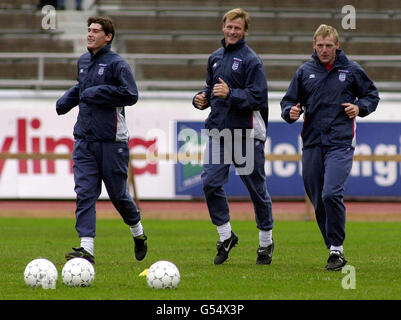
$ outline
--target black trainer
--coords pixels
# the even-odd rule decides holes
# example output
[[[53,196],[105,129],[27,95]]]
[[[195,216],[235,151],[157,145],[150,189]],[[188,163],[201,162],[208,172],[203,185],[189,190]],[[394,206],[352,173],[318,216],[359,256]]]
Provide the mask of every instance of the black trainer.
[[[144,234],[141,235],[136,237],[134,237],[135,249],[134,248],[135,253],[135,256],[138,261],[140,261],[144,259],[146,255],[147,251],[147,236]]]
[[[330,271],[338,271],[342,269],[342,268],[347,262],[343,253],[339,251],[333,251],[335,250],[331,251],[328,259],[327,264],[325,268]]]
[[[75,251],[66,254],[65,257],[67,261],[72,259],[75,258],[83,258],[87,260],[92,264],[95,264],[95,259],[93,255],[86,251],[83,247],[78,247],[80,248],[71,248]]]
[[[218,265],[223,263],[228,259],[228,255],[230,251],[233,247],[235,247],[239,240],[235,233],[231,231],[231,237],[222,242],[223,241],[218,241],[216,246],[218,251],[217,254],[214,259],[214,264]]]
[[[272,260],[272,257],[274,249],[274,240],[269,246],[265,247],[259,247],[257,250],[257,257],[256,264],[262,264],[267,265],[271,264]]]

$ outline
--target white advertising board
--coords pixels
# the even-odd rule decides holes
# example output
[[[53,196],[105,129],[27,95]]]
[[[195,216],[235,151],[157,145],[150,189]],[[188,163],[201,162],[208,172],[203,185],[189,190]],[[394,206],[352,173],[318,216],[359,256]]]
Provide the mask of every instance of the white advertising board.
[[[33,92],[9,91],[5,93],[0,92],[0,145],[1,153],[14,153],[51,152],[64,154],[72,151],[73,143],[73,128],[78,112],[78,107],[63,116],[56,115],[55,104],[57,99],[64,92],[38,93]],[[177,121],[203,121],[208,115],[208,110],[202,111],[192,108],[192,93],[183,93],[174,98],[174,93],[164,93],[140,92],[140,99],[136,105],[126,108],[127,125],[130,131],[130,145],[131,153],[144,153],[149,149],[156,149],[159,154],[176,152],[175,125]],[[0,198],[41,199],[75,199],[71,160],[0,160]],[[139,199],[177,199],[175,188],[174,162],[165,161],[150,163],[143,160],[133,160],[136,185]],[[378,121],[401,122],[399,107],[400,95],[384,97],[375,113],[358,121]],[[283,93],[269,94],[269,121],[283,121],[280,117],[280,101]],[[104,187],[100,198],[108,198]]]
[[[79,109],[75,108],[66,115],[60,116],[56,115],[55,106],[56,98],[26,99],[0,99],[0,109],[2,113],[0,120],[0,146],[1,152],[19,153],[30,153],[34,152],[49,153],[68,153],[72,151],[73,145],[73,129]],[[75,198],[72,168],[72,162],[68,160],[0,160],[0,198],[21,198],[71,199]],[[174,128],[176,120],[203,120],[204,114],[192,107],[191,100],[159,100],[145,99],[139,101],[135,106],[127,107],[126,112],[127,123],[130,133],[130,145],[131,153],[145,153],[148,148],[155,148],[160,154],[174,152],[175,138]],[[174,198],[174,163],[165,161],[149,163],[143,160],[134,160],[135,178],[138,196],[143,199],[169,199]],[[107,194],[103,185],[101,198],[107,198]]]

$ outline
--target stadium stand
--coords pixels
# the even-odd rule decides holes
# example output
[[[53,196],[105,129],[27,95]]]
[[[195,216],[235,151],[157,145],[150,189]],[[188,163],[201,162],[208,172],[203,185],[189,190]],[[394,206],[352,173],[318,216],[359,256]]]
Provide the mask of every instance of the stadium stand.
[[[37,7],[38,3],[38,1],[36,0],[2,0],[0,3],[0,9],[32,9]]]
[[[399,90],[401,86],[401,1],[383,0],[344,0],[330,1],[308,0],[293,1],[289,0],[252,0],[248,1],[226,0],[181,1],[161,0],[138,1],[134,0],[97,0],[94,5],[97,14],[110,16],[116,22],[118,33],[113,45],[118,52],[129,56],[138,82],[148,84],[147,88],[186,88],[192,90],[204,81],[206,60],[209,54],[216,49],[222,36],[220,31],[222,14],[230,8],[241,6],[251,13],[251,29],[247,41],[264,60],[268,79],[273,88],[284,89],[298,66],[310,57],[312,50],[312,34],[320,23],[332,24],[340,31],[341,46],[347,54],[355,58],[375,81],[381,90]],[[47,86],[54,87],[61,81],[62,86],[74,80],[76,75],[74,65],[76,58],[76,41],[61,35],[63,29],[51,32],[42,30],[40,26],[41,14],[36,9],[35,1],[3,0],[0,6],[0,79],[36,79],[40,72]],[[356,30],[344,30],[341,24],[344,14],[340,9],[346,5],[354,5],[357,11]],[[32,52],[32,58],[24,56],[13,56],[12,52]],[[54,54],[40,56],[40,52]],[[78,13],[68,12],[71,17]],[[76,37],[86,37],[77,33]],[[42,63],[44,70],[39,71]],[[6,53],[10,53],[8,60]]]
[[[56,30],[42,28],[42,17],[41,12],[37,10],[38,1],[22,1],[2,0],[0,7],[0,72],[1,86],[14,87],[25,86],[27,80],[36,79],[40,73],[49,80],[54,79],[55,71],[62,74],[55,77],[64,77],[71,78],[71,66],[63,61],[56,61],[36,59],[32,53],[41,53],[44,55],[51,53],[68,53],[73,52],[74,47],[72,41],[65,41],[60,39],[60,31]],[[40,70],[42,64],[44,70]]]
[[[401,53],[400,31],[401,23],[401,4],[397,1],[372,0],[364,1],[334,1],[326,2],[310,0],[296,1],[283,0],[253,1],[172,1],[168,0],[148,1],[98,0],[98,8],[101,13],[112,17],[118,24],[120,32],[118,43],[120,51],[128,53],[159,54],[209,54],[216,49],[221,38],[221,15],[231,7],[242,6],[251,13],[251,30],[247,40],[251,47],[262,56],[266,56],[266,71],[269,79],[274,82],[286,81],[290,79],[301,62],[309,57],[312,52],[312,36],[315,29],[322,23],[333,25],[340,31],[342,47],[349,56],[374,56],[369,59],[357,59],[376,82],[380,82],[381,89],[389,90],[400,87],[391,83],[401,80],[400,59],[394,56]],[[186,80],[203,79],[205,72],[205,60],[165,61],[162,57],[159,61],[144,61],[137,66],[137,74],[144,79],[151,79],[163,81],[182,79]],[[345,5],[354,5],[357,10],[357,25],[355,30],[343,30],[341,23],[344,15],[340,9]],[[304,55],[304,58],[295,60],[283,60],[279,56],[272,60],[267,55]]]

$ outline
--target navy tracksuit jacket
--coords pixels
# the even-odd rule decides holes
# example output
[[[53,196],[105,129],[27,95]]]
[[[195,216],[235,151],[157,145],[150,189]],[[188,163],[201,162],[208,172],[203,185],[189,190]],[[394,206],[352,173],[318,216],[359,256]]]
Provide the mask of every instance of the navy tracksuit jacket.
[[[242,138],[238,141],[232,140],[232,145],[228,146],[223,144],[223,139],[219,139],[220,145],[216,150],[212,149],[213,140],[210,136],[206,154],[209,156],[204,165],[202,174],[203,188],[212,222],[216,225],[222,225],[230,220],[228,203],[223,186],[227,181],[231,162],[240,170],[241,166],[232,155],[229,163],[224,163],[224,152],[231,148],[242,148],[242,152],[246,150],[245,145],[247,141],[252,143],[253,157],[246,157],[253,169],[251,173],[239,175],[249,191],[255,210],[255,216],[258,229],[269,230],[273,228],[272,206],[271,199],[266,186],[264,166],[265,162],[264,143],[265,145],[268,118],[267,83],[264,67],[260,59],[252,49],[246,45],[245,37],[237,43],[226,47],[223,38],[221,47],[211,54],[208,61],[206,82],[207,86],[200,92],[205,92],[210,105],[210,113],[205,123],[206,129],[221,131],[227,129],[232,133],[236,129],[242,129]],[[228,84],[230,91],[225,100],[213,95],[213,86],[219,82],[220,77]],[[246,141],[246,128],[249,129],[250,135]],[[218,163],[213,163],[213,156],[219,159]]]
[[[314,206],[317,221],[327,247],[342,245],[345,238],[345,207],[343,201],[343,195],[346,181],[350,173],[356,139],[356,119],[349,119],[344,110],[343,102],[355,104],[359,107],[359,116],[364,117],[376,110],[379,100],[378,91],[361,66],[349,60],[342,50],[337,50],[335,62],[329,72],[321,63],[315,51],[311,60],[305,63],[297,70],[284,97],[281,102],[282,118],[289,123],[295,122],[289,118],[289,110],[299,102],[304,113],[304,121],[301,134],[303,142],[302,172],[305,189]]]
[[[140,219],[140,214],[135,203],[127,190],[127,182],[129,158],[129,150],[128,143],[129,135],[125,119],[124,106],[136,104],[138,97],[137,87],[129,65],[117,54],[110,50],[110,45],[106,45],[95,54],[88,52],[82,55],[78,61],[78,83],[70,89],[57,101],[56,110],[59,115],[66,113],[79,104],[79,111],[73,134],[75,139],[73,154],[75,190],[77,195],[76,222],[76,229],[80,237],[95,237],[96,213],[95,204],[101,192],[101,182],[103,181],[112,202],[126,224],[134,226]]]

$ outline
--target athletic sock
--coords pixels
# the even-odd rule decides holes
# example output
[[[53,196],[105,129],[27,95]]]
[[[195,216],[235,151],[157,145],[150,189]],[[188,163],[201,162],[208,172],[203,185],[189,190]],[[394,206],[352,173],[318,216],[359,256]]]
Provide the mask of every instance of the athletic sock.
[[[330,251],[341,251],[339,252],[343,253],[343,248],[342,244],[341,246],[335,246],[331,245],[330,247]]]
[[[133,237],[136,237],[141,235],[144,234],[143,226],[142,225],[140,220],[138,223],[132,226],[130,226],[131,234],[132,232]]]
[[[267,247],[272,244],[272,230],[267,230],[269,231],[263,230],[259,230],[259,246],[262,247]]]
[[[92,237],[82,237],[81,240],[81,247],[83,248],[93,256],[94,254],[94,238]]]
[[[222,225],[218,226],[217,227],[217,231],[219,235],[220,239],[221,243],[222,242],[230,238],[231,236],[231,226],[230,222],[228,222]]]

